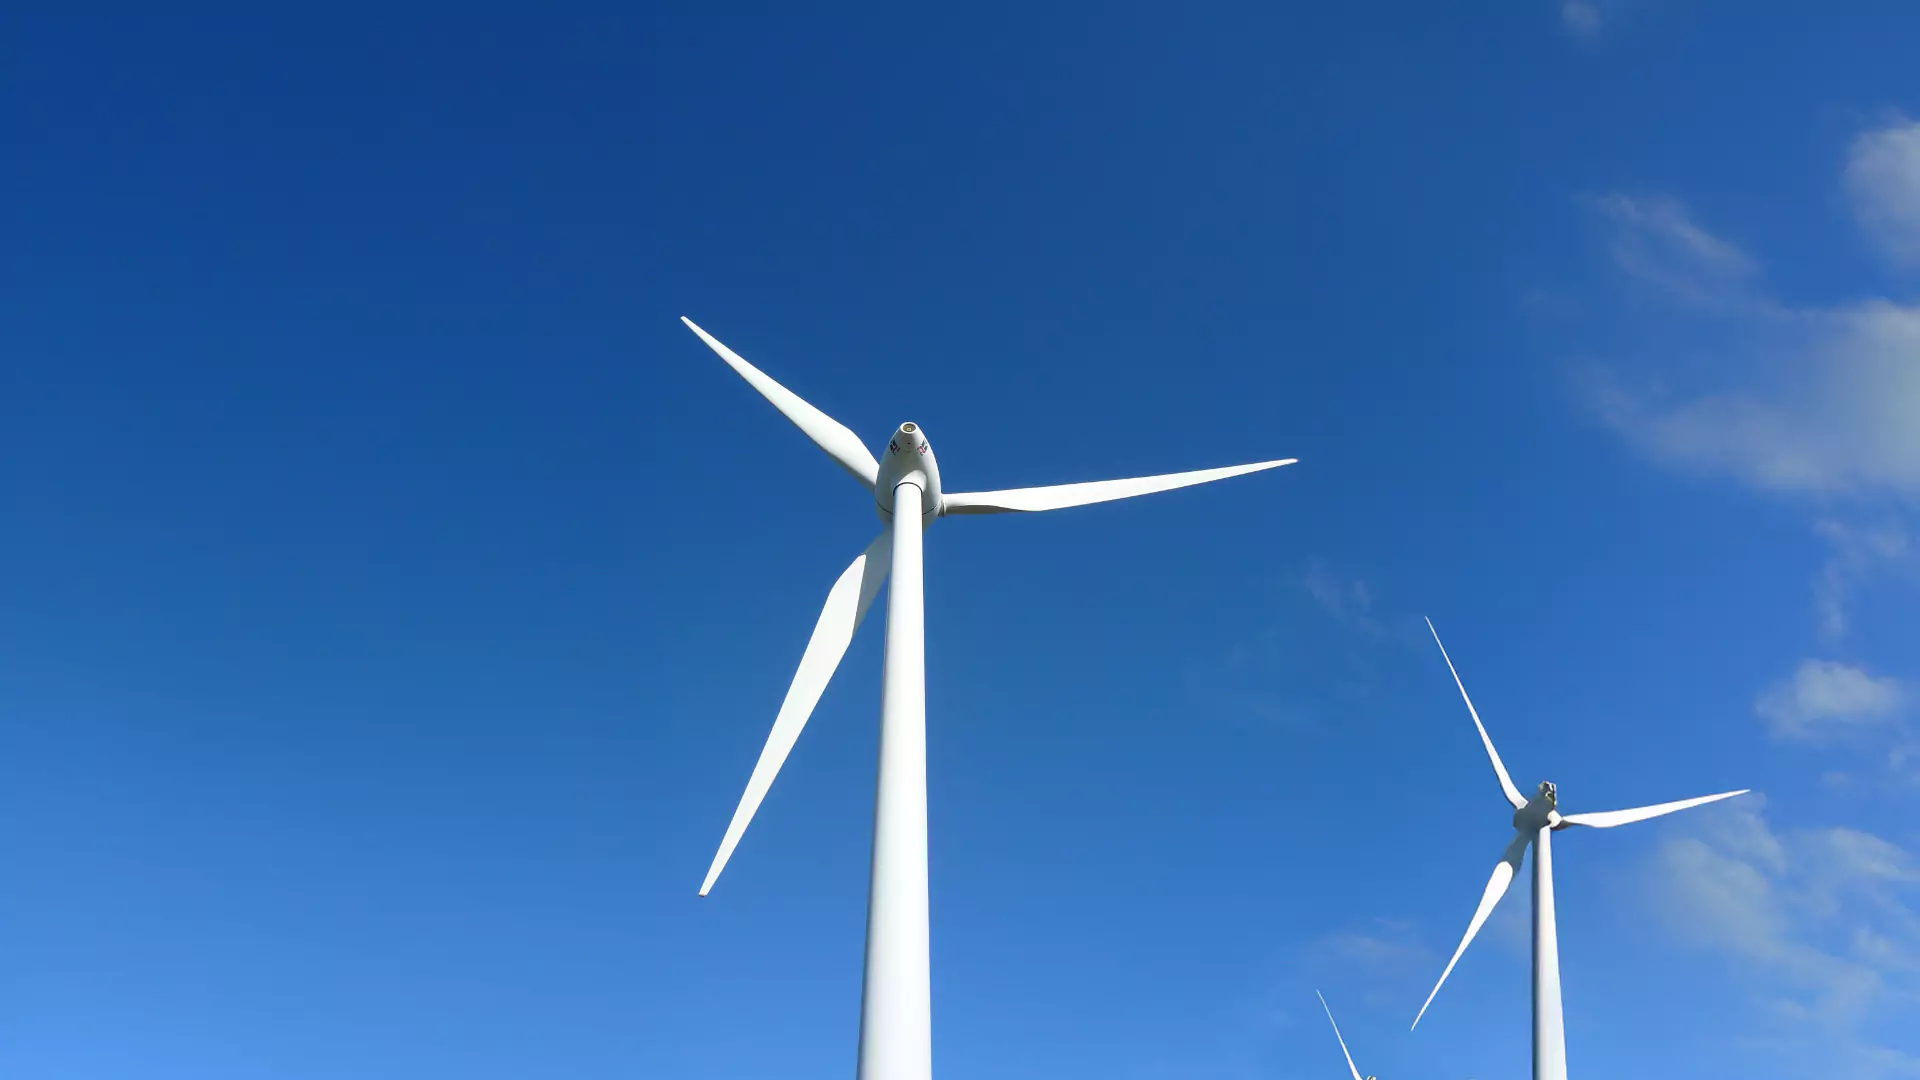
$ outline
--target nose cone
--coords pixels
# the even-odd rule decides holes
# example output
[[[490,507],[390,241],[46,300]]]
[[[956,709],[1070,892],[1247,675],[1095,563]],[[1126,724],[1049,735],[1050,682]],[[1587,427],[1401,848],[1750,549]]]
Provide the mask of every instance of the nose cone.
[[[924,433],[915,423],[907,422],[900,425],[889,442],[900,453],[925,453],[927,444]]]

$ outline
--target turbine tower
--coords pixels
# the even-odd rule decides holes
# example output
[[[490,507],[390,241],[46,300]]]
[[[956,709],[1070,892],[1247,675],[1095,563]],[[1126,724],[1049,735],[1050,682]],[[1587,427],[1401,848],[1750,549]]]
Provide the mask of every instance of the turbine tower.
[[[1289,459],[1151,477],[969,493],[946,493],[930,443],[915,423],[902,423],[889,438],[884,458],[877,461],[854,433],[776,382],[683,316],[682,321],[747,382],[871,493],[884,529],[833,585],[774,725],[699,892],[705,897],[719,876],[808,719],[872,602],[891,571],[884,659],[879,767],[870,881],[858,1061],[859,1080],[930,1080],[931,1043],[922,563],[922,531],[943,516],[1053,510],[1159,492],[1295,463]]]
[[[1610,828],[1653,818],[1744,794],[1750,788],[1625,810],[1563,815],[1557,810],[1557,790],[1551,782],[1541,782],[1532,800],[1523,797],[1512,781],[1464,687],[1429,618],[1428,625],[1465,702],[1507,801],[1512,805],[1515,834],[1492,873],[1481,900],[1458,947],[1414,1021],[1415,1028],[1458,961],[1518,874],[1528,846],[1534,847],[1532,946],[1533,1080],[1566,1080],[1567,1073],[1552,866],[1551,834],[1572,826]]]

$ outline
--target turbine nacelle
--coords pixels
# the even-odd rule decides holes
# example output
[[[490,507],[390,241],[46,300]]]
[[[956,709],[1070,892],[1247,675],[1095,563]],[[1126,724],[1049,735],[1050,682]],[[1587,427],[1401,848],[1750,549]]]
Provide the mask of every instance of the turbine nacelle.
[[[1513,822],[1515,829],[1533,834],[1542,828],[1561,828],[1562,817],[1557,810],[1557,790],[1554,784],[1544,781],[1539,784],[1536,795],[1515,811]]]
[[[885,452],[881,455],[874,490],[877,511],[883,521],[892,522],[896,488],[903,483],[911,483],[920,489],[923,528],[938,517],[942,509],[942,494],[937,461],[923,430],[914,422],[904,422],[890,437]]]

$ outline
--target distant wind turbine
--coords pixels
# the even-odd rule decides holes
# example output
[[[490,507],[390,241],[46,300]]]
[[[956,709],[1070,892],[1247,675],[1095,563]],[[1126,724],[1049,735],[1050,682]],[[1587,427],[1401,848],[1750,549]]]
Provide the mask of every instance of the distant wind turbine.
[[[1744,794],[1746,789],[1632,809],[1563,815],[1557,809],[1557,790],[1551,782],[1541,782],[1533,799],[1525,799],[1513,783],[1429,618],[1428,625],[1474,721],[1502,791],[1515,812],[1512,819],[1516,832],[1492,874],[1463,938],[1413,1023],[1415,1027],[1474,937],[1510,887],[1530,844],[1535,850],[1533,885],[1533,1080],[1566,1080],[1567,1071],[1552,869],[1551,833],[1572,826],[1610,828],[1653,818]]]
[[[942,516],[1045,511],[1159,492],[1291,464],[1289,459],[1151,477],[969,493],[945,493],[931,445],[915,423],[902,423],[889,438],[884,459],[877,461],[855,434],[775,381],[684,317],[682,321],[747,382],[871,493],[885,528],[842,574],[831,590],[768,739],[699,892],[706,895],[722,871],[814,708],[890,570],[894,579],[889,598],[883,675],[880,756],[871,868],[858,1061],[859,1080],[927,1080],[931,1075],[931,1044],[922,555],[922,531]],[[750,512],[761,495],[749,479],[736,485],[742,512]]]

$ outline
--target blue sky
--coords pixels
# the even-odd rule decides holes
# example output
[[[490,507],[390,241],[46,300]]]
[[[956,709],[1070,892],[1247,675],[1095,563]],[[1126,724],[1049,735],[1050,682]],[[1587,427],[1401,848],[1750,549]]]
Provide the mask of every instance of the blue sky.
[[[1707,2],[1541,0],[1502,6],[1070,11],[485,21],[478,18],[0,21],[0,566],[1,1072],[29,1077],[848,1076],[853,1060],[878,708],[879,622],[863,631],[712,897],[694,896],[832,580],[878,528],[865,496],[677,323],[684,313],[870,441],[910,418],[926,427],[955,490],[1066,482],[1300,456],[1293,469],[1061,514],[945,521],[927,539],[936,1068],[946,1077],[1338,1077],[1343,1067],[1312,990],[1324,989],[1365,1071],[1398,1078],[1526,1074],[1525,888],[1516,888],[1420,1026],[1407,1032],[1507,837],[1506,811],[1421,616],[1435,619],[1518,781],[1556,780],[1565,806],[1601,810],[1751,785],[1761,796],[1556,847],[1570,1052],[1576,1076],[1920,1076],[1920,630],[1920,94],[1905,4],[1857,4],[1847,20]]]

